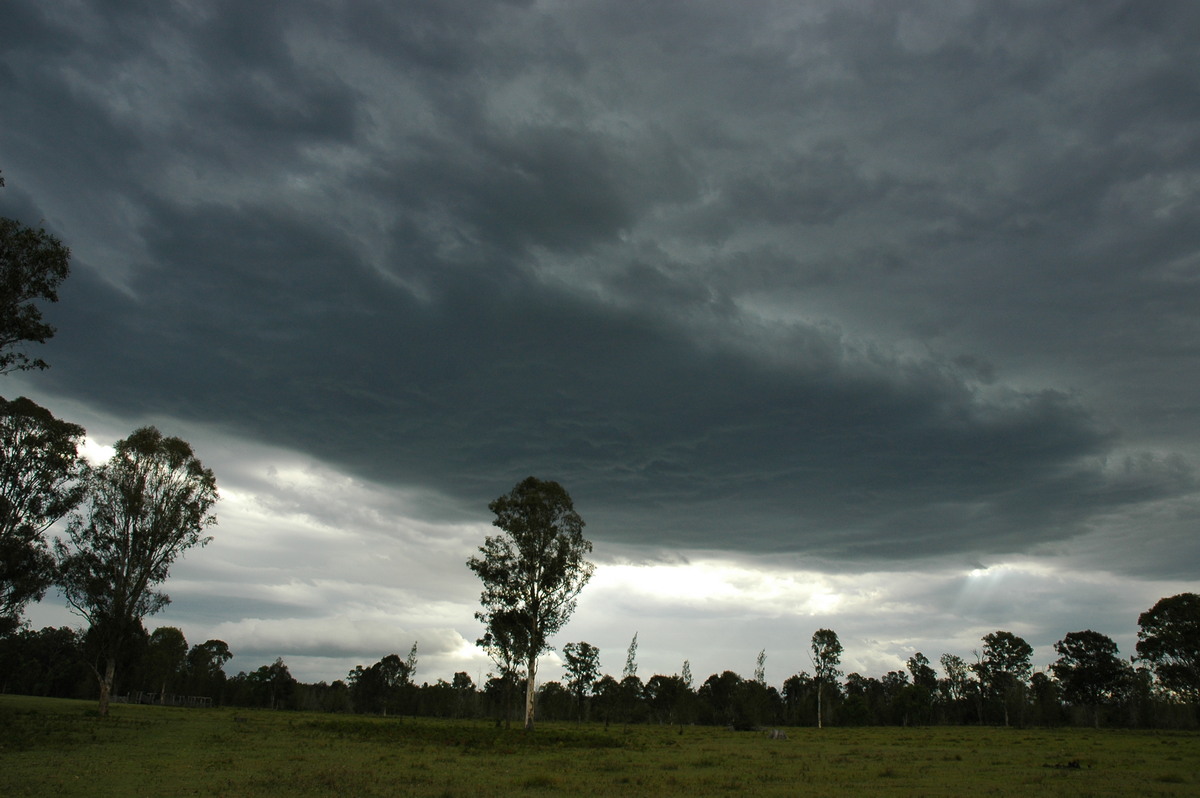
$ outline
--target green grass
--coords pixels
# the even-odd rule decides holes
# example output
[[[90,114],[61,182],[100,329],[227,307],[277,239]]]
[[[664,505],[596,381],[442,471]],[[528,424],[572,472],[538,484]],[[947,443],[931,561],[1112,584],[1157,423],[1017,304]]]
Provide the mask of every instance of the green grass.
[[[224,709],[206,710],[114,705],[110,719],[96,718],[93,703],[0,695],[0,796],[351,796],[672,795],[955,796],[1179,796],[1200,794],[1200,734],[1125,730],[962,728],[789,729],[789,741],[768,740],[764,735],[710,728],[634,727],[628,729],[543,723],[533,735],[501,730],[486,722],[392,719]]]

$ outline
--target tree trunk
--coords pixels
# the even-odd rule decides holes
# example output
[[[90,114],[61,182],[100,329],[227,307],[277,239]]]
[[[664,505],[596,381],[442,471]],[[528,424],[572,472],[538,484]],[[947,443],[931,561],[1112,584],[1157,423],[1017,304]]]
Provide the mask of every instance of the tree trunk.
[[[528,660],[525,717],[525,731],[532,731],[534,727],[535,701],[535,687],[536,655],[531,655]]]
[[[109,706],[115,671],[115,657],[106,658],[105,671],[102,678],[97,670],[99,685],[99,705],[98,712],[101,717],[107,717],[109,713]]]
[[[823,728],[822,707],[823,683],[818,680],[817,712],[818,729]]]

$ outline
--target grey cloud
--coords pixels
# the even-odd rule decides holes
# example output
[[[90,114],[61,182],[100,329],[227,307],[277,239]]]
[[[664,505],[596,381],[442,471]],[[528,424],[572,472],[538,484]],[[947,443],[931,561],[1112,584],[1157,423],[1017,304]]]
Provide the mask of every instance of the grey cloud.
[[[222,424],[253,438],[303,451],[377,483],[427,488],[448,497],[450,519],[477,518],[488,500],[530,472],[566,483],[598,538],[621,543],[794,553],[862,561],[1020,551],[1068,540],[1108,518],[1194,494],[1195,415],[1193,190],[1198,168],[1191,77],[1172,64],[1197,50],[1177,33],[1195,14],[1186,4],[1143,16],[1114,3],[1086,16],[1065,5],[942,8],[918,4],[823,5],[752,11],[705,3],[670,10],[596,3],[550,12],[525,4],[283,5],[97,14],[94,26],[44,18],[18,3],[15,21],[44,51],[6,44],[0,98],[31,113],[1,133],[9,181],[4,208],[42,207],[77,251],[77,268],[54,315],[61,329],[43,386],[131,417],[151,413]]]

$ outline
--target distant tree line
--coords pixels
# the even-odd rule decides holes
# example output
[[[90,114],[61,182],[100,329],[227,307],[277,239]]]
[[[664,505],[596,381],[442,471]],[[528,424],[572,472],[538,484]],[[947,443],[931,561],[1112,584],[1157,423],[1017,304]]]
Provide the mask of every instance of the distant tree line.
[[[842,648],[833,630],[821,629],[813,635],[812,670],[792,674],[778,687],[765,683],[766,651],[760,652],[752,679],[727,669],[695,684],[688,661],[673,675],[656,674],[643,681],[637,674],[637,636],[631,641],[620,678],[601,672],[598,648],[582,641],[564,645],[565,678],[536,686],[537,715],[543,720],[612,724],[709,725],[746,729],[768,726],[907,726],[956,724],[1195,728],[1200,722],[1200,595],[1186,593],[1162,599],[1140,616],[1136,656],[1125,659],[1109,636],[1090,630],[1069,633],[1053,646],[1058,656],[1045,670],[1032,669],[1032,647],[1015,633],[1001,630],[985,635],[970,660],[947,652],[934,661],[915,652],[903,668],[877,677],[839,671]],[[520,674],[491,675],[478,686],[465,671],[431,683],[417,683],[417,644],[403,657],[393,653],[370,665],[358,665],[343,679],[309,684],[296,681],[282,659],[228,677],[223,668],[233,655],[223,641],[211,640],[189,647],[179,629],[161,626],[150,633],[140,628],[123,649],[113,696],[155,703],[173,696],[206,696],[217,705],[396,716],[423,716],[508,722],[523,720],[525,683]],[[87,664],[100,642],[93,632],[47,627],[39,631],[24,629],[0,639],[0,692],[94,699],[99,685]]]

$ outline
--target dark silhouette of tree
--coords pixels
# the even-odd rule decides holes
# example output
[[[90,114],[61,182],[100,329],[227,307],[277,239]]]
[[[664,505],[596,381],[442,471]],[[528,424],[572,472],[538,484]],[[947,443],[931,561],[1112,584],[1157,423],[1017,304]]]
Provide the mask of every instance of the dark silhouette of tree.
[[[1062,711],[1062,697],[1059,683],[1052,679],[1044,673],[1039,671],[1032,674],[1030,678],[1030,690],[1032,697],[1032,705],[1035,716],[1034,722],[1047,726],[1057,725],[1061,721]]]
[[[596,682],[593,690],[594,696],[593,701],[604,720],[606,730],[620,708],[623,698],[621,684],[610,675],[605,674]]]
[[[282,658],[278,658],[270,665],[264,665],[245,678],[257,705],[270,709],[290,709],[297,690],[298,682],[291,674]]]
[[[223,667],[233,656],[227,644],[223,640],[211,639],[191,647],[187,655],[187,669],[189,690],[192,695],[211,697],[215,703],[220,703],[227,678]]]
[[[98,661],[94,669],[100,685],[100,715],[107,715],[115,669],[123,644],[141,630],[141,620],[169,604],[169,596],[154,588],[167,578],[171,564],[188,549],[208,542],[202,531],[216,520],[208,513],[217,498],[215,477],[201,463],[185,440],[164,437],[154,427],[145,427],[116,443],[113,458],[90,473],[85,513],[74,518],[67,529],[69,545],[60,540],[54,544],[60,573],[58,582],[67,601],[91,626],[89,633],[97,648]]]
[[[495,644],[509,647],[506,657],[525,660],[526,684],[525,729],[534,729],[536,660],[549,647],[548,638],[562,628],[574,610],[578,596],[595,568],[586,558],[593,546],[582,536],[583,520],[575,510],[569,494],[557,482],[528,478],[488,505],[496,517],[493,523],[505,533],[487,537],[478,555],[467,562],[485,585],[480,599],[483,609],[475,615],[486,625]]]
[[[44,537],[46,530],[78,505],[83,495],[85,466],[77,451],[85,435],[84,427],[57,419],[48,410],[23,397],[9,401],[0,396],[0,637],[19,627],[22,612],[29,602],[40,600],[54,578],[54,561]]]
[[[586,720],[588,716],[588,699],[600,674],[599,649],[586,642],[567,643],[563,649],[568,688],[574,697],[577,720]]]
[[[683,705],[683,694],[689,692],[681,677],[677,675],[670,676],[658,674],[646,681],[643,692],[651,720],[661,724],[684,724],[680,712]]]
[[[70,251],[59,239],[40,228],[36,230],[11,219],[0,217],[0,374],[48,367],[44,361],[28,356],[21,346],[26,343],[45,343],[56,331],[43,321],[36,301],[56,302],[58,285],[68,276]],[[0,188],[5,184],[0,176]]]
[[[982,657],[976,667],[985,695],[999,702],[1003,708],[1004,726],[1010,726],[1011,709],[1020,710],[1024,705],[1027,684],[1031,670],[1032,647],[1023,639],[1009,631],[996,631],[983,637],[984,646]]]
[[[1161,599],[1150,609],[1139,616],[1138,642],[1136,646],[1138,658],[1150,665],[1158,681],[1163,688],[1190,703],[1200,703],[1200,594],[1183,593],[1175,596]]]
[[[182,631],[175,627],[158,627],[151,633],[143,661],[144,684],[153,692],[158,692],[160,703],[164,702],[168,692],[176,689],[186,669],[188,646]]]
[[[801,672],[789,677],[784,681],[782,696],[786,725],[808,725],[815,722],[815,684],[810,675],[805,672]]]
[[[745,721],[738,715],[738,691],[744,679],[732,671],[723,671],[707,678],[696,692],[696,696],[701,708],[701,716],[707,724],[738,727]]]
[[[944,653],[939,660],[946,677],[938,682],[939,691],[950,713],[951,718],[956,721],[962,721],[964,717],[964,709],[976,684],[970,678],[971,671],[968,665],[959,655]]]
[[[907,660],[906,666],[912,678],[912,683],[910,691],[915,717],[915,723],[927,724],[932,721],[937,695],[938,680],[936,671],[932,668],[928,659],[921,652],[917,652]]]
[[[1072,705],[1086,708],[1091,713],[1093,726],[1099,727],[1100,707],[1119,701],[1129,686],[1132,670],[1127,662],[1119,657],[1117,644],[1107,636],[1091,630],[1069,633],[1053,646],[1059,657],[1050,667],[1061,688],[1063,698]]]
[[[455,694],[454,717],[461,718],[474,716],[477,700],[477,693],[475,685],[469,674],[464,671],[459,671],[453,675],[451,686]]]
[[[368,667],[358,666],[349,673],[346,680],[349,686],[350,696],[356,711],[360,713],[379,713],[385,716],[402,711],[409,703],[409,696],[416,667],[416,642],[407,659],[401,659],[398,654],[390,654]]]
[[[843,650],[835,632],[829,629],[819,629],[813,635],[811,641],[811,658],[814,668],[814,677],[817,684],[817,728],[822,728],[824,723],[823,698],[829,684],[833,684],[842,673],[838,668]]]

